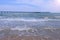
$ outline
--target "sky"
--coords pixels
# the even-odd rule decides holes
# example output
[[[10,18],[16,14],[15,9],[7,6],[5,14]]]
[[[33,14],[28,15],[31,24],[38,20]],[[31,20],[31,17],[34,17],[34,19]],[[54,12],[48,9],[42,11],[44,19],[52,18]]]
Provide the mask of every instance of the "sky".
[[[60,12],[60,0],[0,0],[0,11],[18,11],[31,12]]]

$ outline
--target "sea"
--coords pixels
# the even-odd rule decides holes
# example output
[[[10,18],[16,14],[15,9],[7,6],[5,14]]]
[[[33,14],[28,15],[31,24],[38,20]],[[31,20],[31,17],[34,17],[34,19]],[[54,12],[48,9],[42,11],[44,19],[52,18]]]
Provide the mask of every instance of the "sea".
[[[11,12],[11,11],[0,11],[0,39],[3,39],[7,37],[8,38],[9,36],[12,36],[12,38],[14,39],[13,37],[14,36],[15,37],[15,35],[19,35],[17,36],[18,37],[18,36],[24,36],[25,37],[25,36],[39,36],[38,38],[40,37],[42,37],[42,40],[47,39],[47,40],[60,40],[60,13],[51,13],[51,12],[15,12],[15,11],[14,12],[13,11]],[[40,40],[38,39],[38,40]],[[13,36],[12,35],[13,35]],[[34,38],[34,37],[33,38]],[[10,39],[10,38],[9,38]]]
[[[56,28],[60,28],[60,13],[56,13],[44,12],[0,12],[0,28],[3,27],[3,28],[7,27],[12,28],[18,27],[20,28],[24,28],[27,27],[25,28],[30,27],[38,27],[45,28],[43,27]]]

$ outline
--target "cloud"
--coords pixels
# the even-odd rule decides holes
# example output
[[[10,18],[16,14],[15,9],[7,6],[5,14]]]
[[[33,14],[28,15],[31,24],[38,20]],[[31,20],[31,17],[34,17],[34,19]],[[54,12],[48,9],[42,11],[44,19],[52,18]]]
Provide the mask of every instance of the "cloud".
[[[5,5],[0,5],[0,10],[6,10],[19,11],[45,11],[56,12],[60,12],[60,0],[16,0],[11,4],[6,5],[4,4]]]
[[[37,11],[46,11],[55,12],[59,12],[60,8],[60,1],[58,0],[16,0],[17,5],[18,4],[22,3],[26,4],[24,3],[28,4],[38,6],[40,10]],[[39,9],[37,7],[34,9]]]
[[[41,0],[16,0],[17,3],[26,3],[35,5],[39,5],[38,6],[44,2]]]
[[[49,10],[52,12],[60,12],[60,0],[55,0],[51,1],[48,5],[49,5]]]
[[[27,5],[16,5],[18,6],[14,5],[0,5],[0,11],[3,11],[1,10],[6,11],[24,11],[28,12],[39,11],[39,9],[37,9],[37,8],[33,6],[33,7],[30,5],[31,6]]]

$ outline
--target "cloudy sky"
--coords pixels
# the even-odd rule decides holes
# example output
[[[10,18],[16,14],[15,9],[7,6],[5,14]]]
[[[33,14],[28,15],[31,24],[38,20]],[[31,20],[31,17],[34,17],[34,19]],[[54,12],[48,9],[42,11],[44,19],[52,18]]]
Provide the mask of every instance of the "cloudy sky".
[[[1,10],[6,11],[6,10],[9,11],[25,11],[29,12],[33,11],[34,13],[34,11],[39,12],[43,11],[46,12],[44,11],[51,12],[60,12],[60,0],[0,0],[0,11],[3,11]]]

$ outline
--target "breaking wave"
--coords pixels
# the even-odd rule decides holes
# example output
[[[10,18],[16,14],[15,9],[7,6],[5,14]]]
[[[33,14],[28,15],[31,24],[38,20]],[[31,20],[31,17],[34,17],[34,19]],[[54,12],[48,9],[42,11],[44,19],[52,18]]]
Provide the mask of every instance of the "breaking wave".
[[[0,19],[0,20],[11,21],[30,21],[34,22],[43,21],[48,21],[50,19],[30,19],[18,18],[8,18],[6,19]]]

